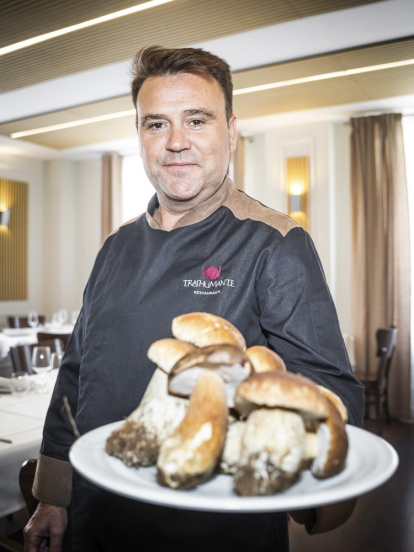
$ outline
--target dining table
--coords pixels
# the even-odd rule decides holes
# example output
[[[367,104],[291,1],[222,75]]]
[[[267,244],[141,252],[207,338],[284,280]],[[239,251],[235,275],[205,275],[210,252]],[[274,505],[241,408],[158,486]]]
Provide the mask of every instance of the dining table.
[[[45,375],[28,375],[30,385],[28,391],[22,395],[11,392],[12,381],[7,378],[0,378],[0,445],[0,518],[17,511],[24,507],[24,501],[20,491],[19,482],[19,473],[23,462],[29,459],[38,457],[42,439],[42,432],[47,410],[49,405],[58,370],[58,368]],[[46,378],[46,389],[39,393],[38,378]]]
[[[40,326],[33,328],[4,328],[0,333],[0,360],[3,360],[7,358],[11,347],[24,344],[32,344],[37,343],[37,332],[54,334],[69,335],[73,332],[73,325],[69,324],[62,326],[57,326],[50,324],[45,324],[44,326]]]

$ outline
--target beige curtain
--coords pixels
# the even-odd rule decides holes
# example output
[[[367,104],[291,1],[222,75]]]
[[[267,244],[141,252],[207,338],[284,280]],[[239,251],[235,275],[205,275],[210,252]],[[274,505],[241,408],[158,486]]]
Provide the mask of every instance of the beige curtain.
[[[122,220],[122,157],[117,154],[107,154],[102,157],[102,190],[101,213],[101,239],[103,243],[108,235],[121,224]]]
[[[410,393],[411,370],[410,361],[410,256],[407,188],[401,114],[388,114],[379,116],[365,117],[351,119],[352,130],[351,141],[351,187],[353,218],[353,253],[354,257],[353,286],[353,305],[356,363],[358,369],[372,374],[376,369],[375,346],[375,332],[378,327],[398,326],[398,339],[390,375],[390,409],[393,416],[410,419],[412,397]]]
[[[237,141],[237,147],[235,151],[231,153],[231,162],[233,166],[233,178],[236,188],[243,191],[244,189],[244,176],[245,170],[244,159],[245,155],[244,150],[244,139],[239,133]]]

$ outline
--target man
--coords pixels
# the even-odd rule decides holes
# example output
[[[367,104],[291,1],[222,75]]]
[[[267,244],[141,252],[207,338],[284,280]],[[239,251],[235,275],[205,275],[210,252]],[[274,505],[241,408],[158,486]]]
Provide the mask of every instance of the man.
[[[26,552],[41,550],[41,540],[50,535],[50,550],[60,551],[70,505],[74,551],[187,551],[223,551],[229,549],[282,552],[288,550],[287,517],[284,513],[245,514],[205,513],[153,506],[115,496],[91,485],[75,473],[73,479],[67,453],[75,437],[63,407],[63,397],[67,395],[80,434],[125,417],[138,405],[155,368],[145,355],[152,341],[171,335],[171,319],[184,312],[201,311],[217,314],[233,322],[245,337],[248,346],[262,344],[279,352],[290,371],[302,373],[340,394],[348,409],[351,424],[362,423],[362,388],[352,375],[332,300],[311,238],[288,217],[273,211],[237,191],[227,176],[229,154],[236,148],[236,118],[232,111],[232,86],[229,66],[222,60],[204,50],[152,47],[141,50],[134,62],[133,100],[137,111],[137,127],[143,164],[156,192],[145,215],[124,226],[108,238],[99,253],[84,295],[84,304],[63,361],[46,420],[34,491],[41,504],[26,528]]]

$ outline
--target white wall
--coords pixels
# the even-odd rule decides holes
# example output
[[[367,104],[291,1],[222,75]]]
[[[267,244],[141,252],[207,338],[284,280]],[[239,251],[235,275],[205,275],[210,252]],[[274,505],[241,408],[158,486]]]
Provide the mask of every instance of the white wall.
[[[36,310],[50,318],[52,313],[60,308],[79,309],[82,301],[82,294],[96,255],[100,247],[101,197],[101,159],[80,162],[63,160],[45,161],[0,152],[0,177],[29,183],[29,295],[27,301],[0,301],[0,326],[6,325],[6,316],[12,314],[26,315],[29,310]]]
[[[309,212],[310,233],[316,245],[337,308],[342,330],[352,335],[351,299],[350,288],[351,277],[350,254],[349,150],[349,129],[341,123],[322,122],[310,124],[282,127],[249,133],[245,138],[245,161],[246,165],[245,186],[246,193],[272,208],[287,213],[287,203],[285,173],[286,157],[310,156],[310,173]]]

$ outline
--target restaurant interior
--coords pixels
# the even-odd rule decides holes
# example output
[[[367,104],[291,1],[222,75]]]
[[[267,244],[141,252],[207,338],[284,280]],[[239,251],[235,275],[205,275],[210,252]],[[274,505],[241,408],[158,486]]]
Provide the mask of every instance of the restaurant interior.
[[[139,1],[135,0],[0,0],[0,326],[0,389],[12,371],[29,369],[11,356],[16,346],[32,347],[42,339],[55,340],[51,351],[64,349],[82,304],[82,294],[95,258],[106,236],[121,224],[143,212],[153,192],[139,159],[134,112],[129,90],[131,61],[136,51],[147,45],[202,47],[228,60],[233,74],[235,112],[238,119],[238,146],[228,169],[238,188],[268,206],[291,216],[309,232],[316,245],[336,307],[352,368],[366,384],[367,396],[377,398],[377,368],[385,370],[389,420],[375,404],[367,408],[365,428],[394,446],[399,456],[399,466],[389,481],[359,498],[351,518],[338,529],[319,535],[308,535],[303,526],[290,522],[291,551],[406,552],[414,549],[414,484],[411,476],[414,453],[414,357],[411,344],[411,285],[414,281],[410,263],[413,242],[414,172],[414,5],[412,0],[208,0]],[[21,530],[30,515],[17,480],[23,459],[36,458],[50,393],[27,392],[23,398],[5,392],[0,395],[0,492],[5,498],[0,498],[0,550],[21,550]],[[29,311],[45,317],[41,328],[29,327]],[[378,328],[387,330],[392,342],[379,344]],[[19,443],[19,454],[11,453],[9,440]]]

